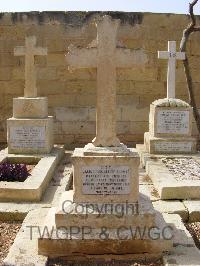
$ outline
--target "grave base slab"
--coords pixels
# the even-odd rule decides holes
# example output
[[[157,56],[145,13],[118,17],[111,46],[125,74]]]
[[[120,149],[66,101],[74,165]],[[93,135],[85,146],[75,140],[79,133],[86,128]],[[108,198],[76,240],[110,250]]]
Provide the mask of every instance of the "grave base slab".
[[[134,149],[127,149],[125,153],[117,152],[112,152],[112,148],[108,149],[108,153],[105,153],[105,148],[102,156],[102,151],[99,152],[99,147],[97,150],[96,154],[89,155],[85,155],[84,153],[86,149],[84,148],[77,148],[74,152],[72,158],[74,182],[74,189],[73,202],[80,203],[86,202],[97,203],[111,203],[115,202],[116,203],[137,202],[139,194],[139,182],[138,178],[139,158],[138,152]],[[101,179],[103,175],[107,176],[105,181],[105,178]],[[98,178],[98,184],[94,182]]]
[[[141,167],[145,168],[148,161],[153,161],[151,160],[157,161],[158,159],[167,158],[185,158],[190,157],[198,160],[200,156],[200,154],[199,153],[189,154],[179,153],[181,154],[169,154],[165,153],[159,154],[151,154],[148,152],[147,152],[144,144],[138,144],[136,145],[136,149],[138,152],[140,157],[140,161]]]
[[[31,176],[27,178],[24,182],[0,182],[0,201],[3,202],[31,202],[29,201],[37,202],[41,200],[42,196],[48,185],[54,173],[56,167],[64,155],[64,147],[54,147],[50,154],[38,155],[39,154],[31,155],[22,155],[8,154],[6,149],[3,151],[1,151],[0,162],[9,161],[13,163],[24,163],[29,164],[36,163],[36,165],[31,173]]]
[[[156,189],[158,192],[162,200],[173,199],[199,199],[200,197],[200,179],[198,180],[181,180],[177,179],[175,175],[170,172],[169,170],[160,159],[156,160],[158,161],[152,160],[147,161],[146,166],[146,171],[148,175],[152,180]],[[200,160],[198,161],[196,162],[200,162]]]
[[[163,153],[170,154],[192,154],[196,153],[197,140],[195,138],[187,136],[187,137],[160,137],[155,137],[150,135],[147,131],[144,135],[144,143],[146,151],[151,154],[165,154]]]
[[[151,227],[155,226],[155,218],[156,214],[151,202],[150,202],[149,198],[140,193],[138,203],[127,203],[123,204],[117,203],[107,204],[93,203],[81,203],[79,204],[73,203],[73,190],[67,191],[62,194],[59,206],[55,214],[55,221],[57,228],[67,225],[71,227],[75,225],[80,227],[83,226],[91,226],[101,227],[103,223],[103,225],[108,228],[112,228],[113,224],[118,227],[123,227],[124,226],[128,227],[135,226]]]
[[[23,119],[11,118],[7,120],[7,125],[8,153],[15,154],[46,154],[50,153],[53,147],[53,117],[49,117],[42,119]]]
[[[58,229],[55,222],[55,214],[56,210],[55,208],[51,208],[44,223],[45,228],[52,232],[50,237],[48,233],[38,238],[38,253],[41,255],[53,257],[60,257],[72,254],[77,254],[75,255],[84,254],[96,255],[107,254],[127,254],[156,253],[160,254],[161,252],[168,251],[172,248],[172,240],[168,240],[172,238],[171,232],[166,233],[164,238],[161,234],[165,231],[169,229],[166,225],[163,218],[161,218],[160,214],[157,214],[156,219],[156,227],[160,233],[159,237],[155,240],[151,234],[148,227],[137,227],[131,226],[115,227],[115,224],[111,221],[113,228],[108,228],[103,225],[97,229],[94,223],[93,227],[87,226],[77,226],[75,223],[73,227],[68,225],[67,220],[65,225]],[[145,232],[143,236],[135,234],[136,228],[140,228],[141,231]]]

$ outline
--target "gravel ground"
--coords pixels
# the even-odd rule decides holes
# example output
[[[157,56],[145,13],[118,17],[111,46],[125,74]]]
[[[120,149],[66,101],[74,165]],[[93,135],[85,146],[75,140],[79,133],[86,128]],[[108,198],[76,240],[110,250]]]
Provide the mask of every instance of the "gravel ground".
[[[21,223],[19,222],[4,222],[0,221],[0,265],[2,265],[3,259],[7,256],[9,249],[13,243],[16,236],[21,226]]]
[[[161,261],[160,260],[155,262],[149,263],[151,262],[141,262],[141,263],[129,260],[119,260],[121,261],[115,260],[110,261],[96,260],[78,261],[67,261],[69,262],[62,260],[64,261],[57,259],[58,260],[53,259],[48,262],[48,266],[161,266],[163,265]]]
[[[191,234],[197,247],[200,249],[200,222],[194,222],[196,223],[191,223],[185,224],[186,227]]]
[[[169,170],[175,177],[178,181],[185,180],[200,180],[200,164],[195,161],[194,159],[190,158],[163,158],[162,161],[166,166]]]

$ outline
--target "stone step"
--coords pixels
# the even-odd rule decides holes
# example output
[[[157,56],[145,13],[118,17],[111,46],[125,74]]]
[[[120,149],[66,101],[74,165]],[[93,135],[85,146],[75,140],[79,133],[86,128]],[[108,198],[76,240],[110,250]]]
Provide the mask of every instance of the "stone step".
[[[38,251],[40,255],[55,257],[66,256],[70,254],[88,254],[92,255],[105,254],[124,254],[159,253],[165,251],[169,251],[172,247],[172,233],[166,225],[162,217],[157,213],[157,221],[156,228],[152,229],[139,227],[115,227],[113,221],[110,221],[114,228],[108,228],[104,226],[101,228],[95,228],[95,223],[93,227],[87,226],[80,227],[75,224],[71,227],[67,225],[64,227],[57,229],[55,223],[55,208],[51,208],[46,218],[44,225],[45,226],[44,234],[38,238]]]
[[[192,180],[192,178],[187,180],[178,180],[174,174],[170,172],[168,168],[164,165],[161,160],[154,161],[152,160],[153,161],[148,161],[146,164],[146,170],[148,175],[152,180],[156,189],[163,200],[172,199],[198,199],[200,196],[200,180]]]
[[[68,226],[94,226],[99,229],[102,225],[108,228],[112,228],[113,224],[118,227],[123,226],[137,226],[150,227],[155,226],[155,211],[148,197],[142,194],[140,194],[138,203],[101,203],[103,204],[91,203],[73,203],[73,191],[67,191],[62,194],[59,206],[55,214],[55,222],[57,227]]]

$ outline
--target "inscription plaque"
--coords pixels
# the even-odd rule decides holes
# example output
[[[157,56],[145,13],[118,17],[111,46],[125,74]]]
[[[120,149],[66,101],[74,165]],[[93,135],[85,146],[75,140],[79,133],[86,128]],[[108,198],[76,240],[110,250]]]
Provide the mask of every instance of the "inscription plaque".
[[[127,166],[121,166],[101,165],[103,166],[83,167],[82,168],[82,190],[83,194],[98,195],[118,195],[129,194],[130,192],[130,168]]]
[[[184,111],[164,110],[159,110],[157,114],[157,133],[164,134],[168,133],[181,134],[189,134],[189,111]]]
[[[11,147],[16,148],[44,148],[45,146],[45,127],[33,126],[20,126],[16,127],[11,127],[10,130],[10,143]]]
[[[192,150],[192,143],[190,142],[156,142],[155,144],[154,142],[155,151],[162,152],[191,152]]]

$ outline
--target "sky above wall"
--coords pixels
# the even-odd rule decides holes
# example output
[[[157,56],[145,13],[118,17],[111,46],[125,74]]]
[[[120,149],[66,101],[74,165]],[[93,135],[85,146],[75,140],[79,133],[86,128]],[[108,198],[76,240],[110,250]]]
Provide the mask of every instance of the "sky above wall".
[[[184,14],[188,13],[189,0],[0,0],[0,12],[14,12],[37,11],[114,11],[145,12],[168,13],[175,13]],[[200,3],[196,5],[195,14],[200,14]]]

